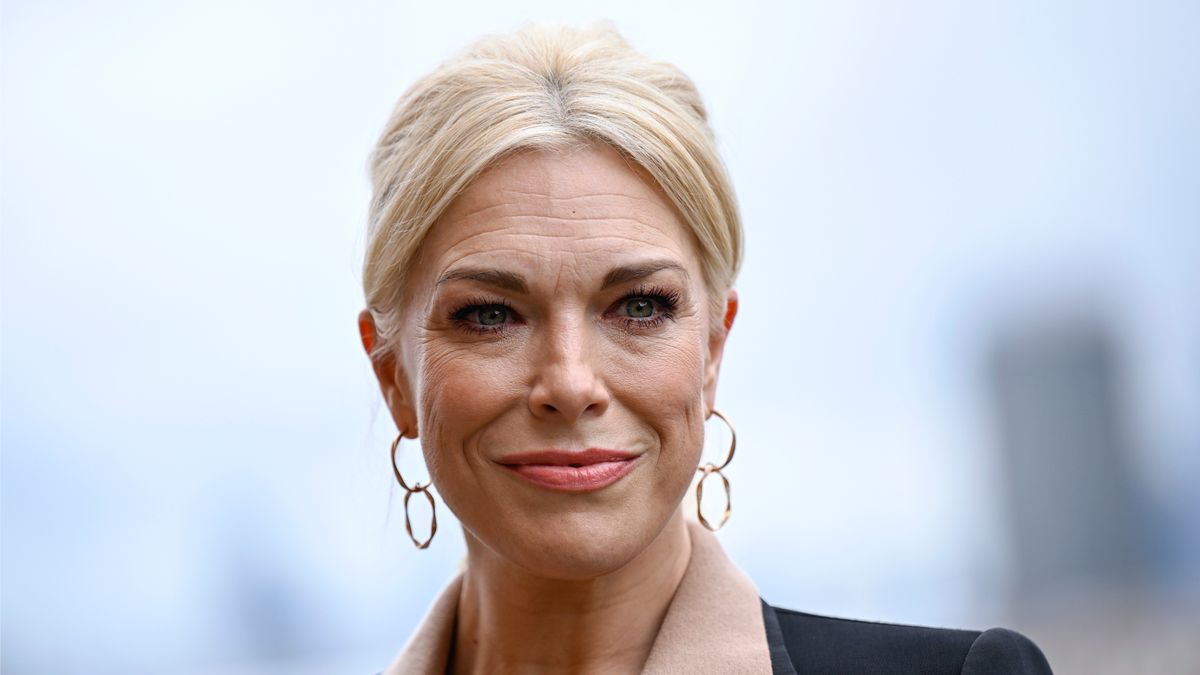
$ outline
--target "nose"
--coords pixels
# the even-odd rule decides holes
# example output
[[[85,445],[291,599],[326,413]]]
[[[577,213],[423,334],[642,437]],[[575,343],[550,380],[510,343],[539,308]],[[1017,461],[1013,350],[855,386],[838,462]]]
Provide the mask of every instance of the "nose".
[[[602,414],[608,407],[610,395],[596,368],[594,351],[588,340],[588,331],[578,326],[560,326],[550,329],[542,342],[542,353],[538,355],[534,380],[529,397],[529,405],[534,417],[550,420],[576,421],[585,416]]]

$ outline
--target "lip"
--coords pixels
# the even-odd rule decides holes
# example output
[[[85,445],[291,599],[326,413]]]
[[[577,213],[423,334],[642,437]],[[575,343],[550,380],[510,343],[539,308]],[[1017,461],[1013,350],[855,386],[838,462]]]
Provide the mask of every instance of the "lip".
[[[639,454],[615,450],[593,448],[582,451],[570,451],[552,450],[519,453],[507,456],[498,461],[505,468],[534,485],[552,490],[566,492],[586,492],[599,490],[611,485],[630,472],[636,466]]]

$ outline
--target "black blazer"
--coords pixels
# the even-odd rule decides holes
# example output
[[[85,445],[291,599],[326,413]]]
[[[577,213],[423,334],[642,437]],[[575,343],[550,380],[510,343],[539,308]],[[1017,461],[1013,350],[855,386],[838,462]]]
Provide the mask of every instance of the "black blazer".
[[[1027,675],[1051,674],[1049,664],[1037,646],[1025,636],[1007,629],[995,628],[983,632],[910,626],[832,618],[773,607],[763,600],[762,609],[774,675],[793,675],[847,673],[881,675]]]

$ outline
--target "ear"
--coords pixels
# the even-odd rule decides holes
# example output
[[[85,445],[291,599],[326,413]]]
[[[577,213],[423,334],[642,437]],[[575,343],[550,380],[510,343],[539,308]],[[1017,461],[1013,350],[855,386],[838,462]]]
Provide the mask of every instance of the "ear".
[[[379,338],[373,316],[369,310],[363,309],[358,316],[358,327],[363,347],[367,354],[379,383],[384,400],[392,416],[397,428],[403,436],[410,438],[418,438],[417,416],[407,378],[397,359],[390,353],[374,354]]]
[[[715,395],[721,361],[726,340],[734,322],[738,309],[738,299],[737,292],[733,289],[729,289],[726,296],[725,312],[722,323],[722,330],[715,331],[710,335],[708,345],[708,358],[706,363],[703,388],[706,407],[706,411],[712,411],[715,405]]]

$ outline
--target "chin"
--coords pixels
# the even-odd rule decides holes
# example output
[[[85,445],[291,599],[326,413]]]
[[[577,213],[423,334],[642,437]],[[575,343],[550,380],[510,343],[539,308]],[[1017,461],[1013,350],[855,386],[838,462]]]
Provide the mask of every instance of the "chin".
[[[640,555],[660,533],[669,519],[670,513],[659,521],[648,522],[644,511],[639,522],[630,517],[591,512],[587,513],[559,514],[542,522],[534,521],[508,534],[498,537],[499,541],[484,541],[488,546],[530,573],[543,578],[572,581],[598,578],[619,570]]]

